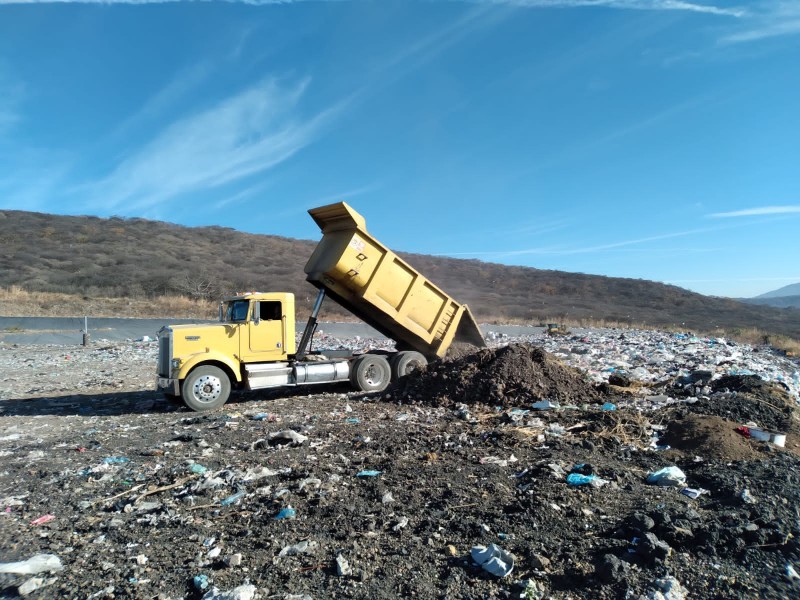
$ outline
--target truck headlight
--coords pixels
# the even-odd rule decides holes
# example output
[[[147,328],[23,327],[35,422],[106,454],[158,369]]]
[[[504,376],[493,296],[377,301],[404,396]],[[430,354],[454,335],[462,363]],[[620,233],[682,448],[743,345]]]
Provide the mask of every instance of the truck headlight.
[[[179,358],[175,358],[171,360],[171,367],[174,369],[178,369],[180,366],[181,361]]]

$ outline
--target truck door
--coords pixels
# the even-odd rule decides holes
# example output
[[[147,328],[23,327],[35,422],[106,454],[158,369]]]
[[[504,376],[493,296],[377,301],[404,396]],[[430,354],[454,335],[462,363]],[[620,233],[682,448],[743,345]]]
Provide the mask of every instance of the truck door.
[[[242,358],[246,361],[261,361],[280,360],[286,358],[285,348],[286,344],[285,337],[285,320],[283,305],[280,301],[262,301],[253,302],[253,312],[251,318],[246,325],[247,332],[246,339],[242,339]]]

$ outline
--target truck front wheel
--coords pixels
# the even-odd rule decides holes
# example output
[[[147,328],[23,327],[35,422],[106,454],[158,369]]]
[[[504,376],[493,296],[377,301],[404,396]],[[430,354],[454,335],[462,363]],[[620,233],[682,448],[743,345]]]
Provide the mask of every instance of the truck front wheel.
[[[352,385],[357,389],[362,391],[375,392],[383,391],[388,386],[391,375],[389,364],[385,357],[379,355],[369,354],[364,354],[355,360],[351,368],[350,379]]]
[[[216,366],[206,365],[195,368],[182,383],[181,394],[185,405],[192,410],[199,412],[211,411],[220,407],[228,400],[231,388],[230,380],[225,372]]]

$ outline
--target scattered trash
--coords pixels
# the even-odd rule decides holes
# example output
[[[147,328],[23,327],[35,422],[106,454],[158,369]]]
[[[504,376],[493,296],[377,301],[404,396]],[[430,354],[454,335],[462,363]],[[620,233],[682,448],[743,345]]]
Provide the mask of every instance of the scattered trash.
[[[616,411],[618,407],[614,404],[610,402],[606,402],[601,406],[601,410],[606,411]]]
[[[757,500],[753,497],[747,488],[746,488],[741,491],[738,497],[746,504],[756,504]]]
[[[292,430],[284,430],[278,432],[270,433],[267,438],[268,442],[272,445],[280,445],[289,444],[295,446],[301,445],[309,438]]]
[[[348,562],[341,553],[338,553],[336,557],[337,573],[340,576],[348,576],[352,574],[352,570]]]
[[[745,437],[751,438],[760,441],[765,441],[779,447],[785,447],[786,435],[787,434],[775,432],[765,430],[753,424],[748,424],[736,428],[736,431]]]
[[[317,478],[306,478],[301,481],[298,485],[298,491],[303,491],[307,488],[319,489],[322,485],[322,481]]]
[[[237,567],[242,565],[243,555],[240,553],[235,553],[224,558],[224,563],[229,567]]]
[[[514,565],[514,559],[512,555],[495,544],[491,544],[488,546],[478,545],[471,548],[471,556],[473,560],[487,572],[498,577],[506,577],[512,572]]]
[[[530,579],[526,579],[519,583],[520,592],[518,597],[523,600],[540,600],[546,597],[547,595],[546,589],[543,583]]]
[[[318,542],[314,541],[302,541],[293,545],[283,547],[278,554],[279,557],[292,556],[300,554],[309,554],[314,552],[318,546]]]
[[[51,521],[57,518],[51,514],[46,514],[30,522],[31,525],[37,526]]]
[[[443,381],[467,380],[444,362],[434,364],[441,397],[417,392],[409,398],[393,390],[367,400],[339,389],[257,396],[250,406],[236,401],[217,413],[191,414],[146,390],[152,376],[141,376],[143,392],[104,393],[133,368],[112,362],[85,368],[78,351],[68,363],[88,384],[83,388],[22,389],[21,370],[47,376],[49,355],[63,361],[63,352],[42,348],[40,363],[7,369],[19,352],[0,341],[0,386],[25,401],[0,403],[2,415],[13,415],[0,430],[4,494],[0,495],[0,521],[33,535],[26,547],[14,545],[0,559],[11,562],[42,551],[62,555],[70,574],[1,575],[10,595],[30,588],[29,597],[57,596],[69,587],[71,595],[95,599],[160,593],[228,600],[236,585],[257,581],[261,595],[327,597],[358,588],[389,596],[392,589],[443,597],[467,590],[472,596],[545,597],[556,592],[545,587],[564,573],[564,556],[581,565],[581,595],[599,597],[630,588],[643,598],[668,597],[654,581],[670,571],[687,582],[705,581],[708,568],[747,584],[754,596],[796,597],[797,561],[774,562],[775,548],[791,530],[798,496],[788,483],[797,460],[793,452],[770,452],[767,443],[747,443],[731,430],[753,418],[764,432],[785,431],[794,397],[741,389],[743,380],[719,381],[730,370],[777,364],[773,349],[712,342],[692,335],[678,341],[671,335],[611,329],[554,340],[552,349],[565,364],[581,364],[585,380],[605,383],[614,373],[629,374],[641,364],[650,379],[594,396],[539,387],[530,394],[525,382],[549,383],[546,372],[498,369],[477,398],[449,392]],[[472,563],[463,534],[482,544],[496,543],[525,562],[502,581]],[[656,471],[671,464],[687,466],[688,485],[642,490],[644,464]],[[254,546],[240,540],[292,502],[298,520],[274,524],[272,540],[251,556]],[[695,414],[720,416],[728,424],[711,430],[710,443],[720,437],[719,454],[695,445],[702,430],[679,426]],[[328,548],[343,520],[353,523],[359,537]],[[668,458],[647,450],[656,430],[675,448]],[[292,447],[294,436],[268,441],[269,431],[286,428],[308,437],[299,450]],[[531,518],[515,518],[514,511],[497,513],[495,500],[527,507]],[[369,431],[347,422],[355,413],[369,415]],[[353,481],[355,474],[378,467],[384,471],[369,481]],[[589,488],[608,473],[615,482],[598,493]],[[536,411],[531,404],[544,398],[561,409]],[[193,590],[193,574],[209,577],[207,589]],[[169,570],[164,548],[187,569]],[[144,360],[151,371],[159,349],[153,344]],[[637,529],[627,521],[635,509],[645,515]],[[733,593],[739,588],[721,579],[715,589]],[[267,413],[258,410],[279,410],[282,424],[275,426]],[[741,450],[758,458],[743,463],[732,453]],[[613,552],[618,562],[599,565],[605,552]],[[749,574],[740,565],[742,546],[748,554]],[[677,562],[660,562],[672,545]],[[248,452],[251,442],[262,437],[259,452]],[[466,401],[461,422],[453,406]],[[567,545],[581,535],[592,544]],[[600,412],[606,399],[618,412]],[[57,518],[46,524],[39,521],[46,511]],[[625,541],[639,536],[626,556]],[[548,569],[537,551],[553,558]],[[576,455],[595,464],[572,464]],[[226,509],[221,501],[242,494]],[[447,524],[461,520],[457,535]],[[691,465],[695,456],[702,456],[705,464]],[[355,412],[342,408],[353,398]],[[743,486],[758,490],[757,501]],[[105,462],[103,456],[130,461]]]
[[[601,487],[610,482],[598,476],[594,473],[594,467],[587,463],[578,463],[573,466],[566,478],[567,483],[572,486],[576,486],[589,485],[596,488]],[[564,470],[557,465],[552,464],[548,467],[558,475],[563,474]]]
[[[655,581],[654,584],[657,589],[656,593],[650,592],[648,595],[648,600],[686,600],[687,592],[681,585],[676,578],[670,576],[666,576]]]
[[[585,475],[578,473],[571,473],[567,475],[567,484],[574,486],[590,485],[593,487],[601,487],[610,482],[593,474],[589,475]]]
[[[60,558],[53,554],[37,554],[26,560],[22,561],[7,563],[0,563],[0,573],[21,574],[35,574],[45,572],[55,572],[63,570],[63,565]]]
[[[794,567],[788,562],[785,567],[785,574],[787,578],[791,581],[796,583],[800,582],[800,575]]]
[[[495,456],[491,456],[485,457],[480,459],[480,464],[493,464],[502,467],[506,467],[511,464],[519,461],[513,454],[507,459],[503,459]]]
[[[555,403],[548,399],[538,401],[532,404],[531,408],[538,410],[547,410],[556,408],[560,408],[559,404]]]
[[[122,464],[129,463],[130,459],[126,457],[118,456],[110,456],[112,457],[107,457],[102,460],[106,464]]]
[[[49,584],[54,583],[58,580],[54,578],[47,580],[40,577],[32,577],[19,586],[17,590],[20,596],[26,597]]]
[[[202,574],[193,577],[193,585],[197,590],[202,591],[208,589],[210,583],[209,578],[206,574]]]
[[[378,476],[382,474],[382,471],[378,470],[363,470],[359,472],[358,472],[356,476],[361,478],[366,477],[373,477]]]
[[[647,479],[647,483],[662,486],[683,486],[686,482],[686,476],[681,469],[676,466],[669,466],[655,472],[648,474]]]
[[[277,416],[271,413],[262,413],[264,412],[250,416],[251,420],[260,421],[275,422],[279,420]]]
[[[709,491],[705,489],[701,488],[683,488],[680,493],[690,498],[695,499],[699,497],[700,495],[709,493]]]
[[[291,507],[286,507],[281,509],[277,515],[272,520],[277,520],[292,519],[296,518],[296,514],[297,514],[295,509]]]
[[[216,587],[202,596],[201,600],[254,600],[257,590],[256,586],[249,584],[245,584],[228,591],[221,591]]]
[[[246,495],[244,491],[240,491],[236,493],[227,497],[219,503],[223,506],[228,506],[234,503]]]

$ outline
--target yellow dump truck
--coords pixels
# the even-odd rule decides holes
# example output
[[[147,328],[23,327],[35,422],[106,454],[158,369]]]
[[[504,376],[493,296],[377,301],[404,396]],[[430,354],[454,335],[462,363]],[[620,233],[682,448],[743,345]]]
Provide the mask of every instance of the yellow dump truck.
[[[458,303],[368,233],[364,218],[344,202],[309,210],[324,235],[304,268],[308,281],[320,290],[299,343],[295,339],[295,301],[292,293],[252,292],[224,299],[220,306],[219,323],[165,326],[158,332],[159,346],[157,388],[168,395],[181,398],[188,407],[196,411],[214,410],[226,402],[232,388],[255,389],[348,381],[359,391],[381,391],[393,380],[445,355],[453,341],[484,347],[484,339],[474,318],[466,305]],[[310,351],[321,306],[326,295],[396,343],[396,352],[359,354]]]

